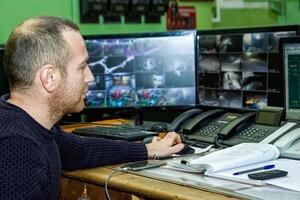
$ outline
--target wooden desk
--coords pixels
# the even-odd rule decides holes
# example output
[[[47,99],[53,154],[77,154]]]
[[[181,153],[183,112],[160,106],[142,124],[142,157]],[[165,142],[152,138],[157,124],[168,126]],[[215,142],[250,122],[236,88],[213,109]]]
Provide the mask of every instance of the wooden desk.
[[[232,200],[237,198],[224,194],[217,194],[217,193],[189,187],[173,183],[158,180],[133,174],[125,173],[121,173],[112,177],[109,182],[110,193],[111,199],[123,200],[132,199],[132,195],[140,198],[153,199],[180,199],[199,200],[203,199],[208,200]],[[63,173],[61,179],[61,199],[68,200],[73,200],[79,197],[83,190],[84,184],[87,186],[88,196],[92,199],[105,199],[104,185],[107,178],[114,170],[115,166],[104,166],[90,169],[86,169]],[[78,127],[86,126],[89,124],[82,124],[78,125],[71,125],[63,126],[63,129],[68,132]],[[126,122],[126,120],[108,120],[100,122],[104,124],[120,122]]]
[[[114,190],[110,190],[111,199],[131,199],[130,193],[138,197],[149,199],[180,199],[199,200],[203,199],[208,200],[228,200],[239,199],[237,198],[231,197],[224,195],[215,193],[171,183],[153,179],[137,175],[126,173],[121,173],[112,177],[109,182],[109,188]],[[72,195],[70,199],[75,199],[83,190],[83,183],[88,183],[88,194],[93,199],[105,199],[105,197],[103,189],[105,181],[109,175],[113,170],[109,167],[98,167],[98,168],[79,170],[62,174],[62,199],[66,199],[66,193],[71,193]],[[96,195],[92,194],[96,192]]]

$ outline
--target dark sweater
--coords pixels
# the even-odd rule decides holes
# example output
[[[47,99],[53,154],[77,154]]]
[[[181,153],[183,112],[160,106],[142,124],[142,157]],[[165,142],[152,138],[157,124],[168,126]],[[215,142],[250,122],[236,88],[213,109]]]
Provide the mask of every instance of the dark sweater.
[[[61,169],[70,170],[93,167],[103,165],[147,159],[147,150],[144,144],[129,143],[124,141],[117,141],[95,138],[85,138],[77,136],[73,134],[64,133],[56,124],[50,131],[43,127],[23,110],[5,101],[3,96],[0,102],[0,199],[25,199],[36,200],[40,199],[47,200],[56,200],[59,196],[60,179]]]

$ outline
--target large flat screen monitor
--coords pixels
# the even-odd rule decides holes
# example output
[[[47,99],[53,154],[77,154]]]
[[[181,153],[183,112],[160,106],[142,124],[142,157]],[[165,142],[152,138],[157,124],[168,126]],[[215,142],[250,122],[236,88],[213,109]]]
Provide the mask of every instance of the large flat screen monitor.
[[[0,96],[4,94],[9,93],[9,89],[7,77],[5,73],[3,61],[4,51],[4,47],[0,45]]]
[[[89,56],[88,64],[94,76],[95,80],[90,85],[86,97],[86,110],[93,109],[137,109],[179,107],[192,107],[196,105],[196,31],[176,31],[176,32],[112,35],[84,36],[85,41]]]
[[[285,93],[286,118],[289,119],[295,119],[299,120],[300,118],[300,37],[295,37],[291,38],[285,38],[280,40],[282,51],[282,59],[284,67],[285,80],[285,84],[286,88]]]
[[[298,32],[298,25],[292,25],[290,26],[267,27],[234,29],[229,29],[205,31],[199,31],[197,34],[199,48],[198,73],[198,98],[200,106],[220,107],[224,108],[250,110],[255,110],[265,106],[275,106],[284,107],[283,67],[280,61],[279,46],[279,38],[292,36],[296,36]]]

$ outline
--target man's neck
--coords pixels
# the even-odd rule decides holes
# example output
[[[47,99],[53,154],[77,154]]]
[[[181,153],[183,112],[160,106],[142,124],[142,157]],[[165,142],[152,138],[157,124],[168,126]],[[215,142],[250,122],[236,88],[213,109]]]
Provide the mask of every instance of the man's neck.
[[[24,110],[27,113],[40,124],[45,128],[50,130],[53,126],[60,118],[60,117],[56,116],[58,117],[52,116],[54,115],[50,113],[50,109],[46,101],[43,100],[43,98],[37,97],[32,96],[27,94],[21,94],[16,92],[12,92],[10,96],[10,99],[8,99],[8,102],[17,106]]]

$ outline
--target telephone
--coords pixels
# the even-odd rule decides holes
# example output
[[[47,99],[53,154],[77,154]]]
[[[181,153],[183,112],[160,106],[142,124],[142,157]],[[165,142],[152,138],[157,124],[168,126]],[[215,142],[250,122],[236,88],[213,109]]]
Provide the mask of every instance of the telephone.
[[[173,120],[168,126],[167,131],[179,131],[180,127],[180,126],[182,123],[190,118],[191,118],[201,113],[203,111],[200,109],[192,109],[187,111],[186,111],[182,113]]]
[[[234,134],[236,133],[235,130],[237,128],[241,125],[242,125],[242,123],[246,122],[251,119],[254,119],[255,115],[255,113],[251,112],[247,113],[246,113],[238,117],[231,121],[229,125],[223,126],[225,127],[221,129],[218,134],[219,137],[224,140],[224,139],[228,139],[230,137]]]
[[[300,159],[300,127],[296,128],[287,133],[278,139],[274,144],[280,151],[280,153],[281,157],[285,157],[295,159]]]
[[[220,110],[214,112],[210,111],[205,112],[182,124],[182,131],[184,138],[186,138],[187,143],[192,144],[203,143],[210,144],[214,143],[218,145],[231,146],[241,143],[246,142],[260,142],[264,139],[270,135],[279,128],[281,117],[282,112],[283,108],[265,107],[256,112],[248,112],[243,114],[231,113],[225,113]],[[208,121],[207,119],[211,116],[213,116],[212,120]],[[206,112],[208,114],[204,118],[203,120],[201,116],[205,116]],[[198,124],[194,123],[198,118]],[[206,125],[203,121],[207,121]]]
[[[178,131],[180,130],[180,125],[184,123],[187,119],[188,120],[201,113],[203,111],[200,109],[192,109],[187,111],[186,111],[182,113],[174,119],[171,123],[167,124],[168,123],[162,123],[154,124],[150,129],[151,131],[160,132]]]
[[[213,109],[215,110],[210,110],[202,113],[193,118],[190,119],[185,121],[181,126],[182,133],[184,134],[188,134],[192,133],[197,129],[208,124],[209,122],[213,120],[217,117],[225,113],[225,110],[219,109]]]
[[[242,117],[243,115],[235,113],[226,113],[215,119],[213,120],[206,125],[201,127],[197,130],[191,134],[184,134],[185,138],[189,140],[194,141],[194,143],[198,142],[202,142],[210,144],[214,143],[215,138],[222,129],[227,128],[223,132],[231,133],[231,130],[235,128],[238,124],[238,122],[233,120],[240,118],[239,119],[243,121],[249,119],[250,119],[250,115],[246,114],[247,117]],[[235,122],[234,123],[234,124],[231,123]]]
[[[246,142],[252,142],[256,143],[260,142],[272,134],[277,130],[278,130],[280,125],[283,108],[277,107],[266,106],[257,111],[255,120],[245,120],[241,119],[240,121],[237,120],[238,123],[235,130],[231,128],[231,135],[226,135],[226,129],[224,134],[222,130],[219,134],[220,138],[222,139],[221,144],[228,146],[232,146],[238,144]],[[254,115],[248,117],[254,117]]]

